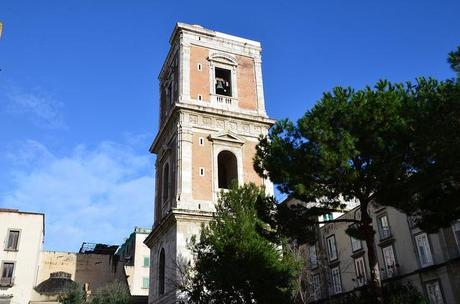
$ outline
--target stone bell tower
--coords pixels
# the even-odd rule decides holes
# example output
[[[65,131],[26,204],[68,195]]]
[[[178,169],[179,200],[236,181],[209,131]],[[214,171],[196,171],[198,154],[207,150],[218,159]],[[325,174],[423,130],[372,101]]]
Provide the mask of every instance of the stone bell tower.
[[[270,194],[274,190],[271,182],[260,178],[253,169],[253,158],[259,135],[266,133],[274,121],[268,118],[265,110],[261,64],[261,47],[259,42],[249,40],[206,29],[200,26],[177,23],[170,39],[170,49],[159,75],[160,89],[160,128],[149,151],[156,154],[156,178],[155,213],[153,229],[145,242],[151,250],[149,303],[176,303],[179,296],[177,289],[178,265],[189,262],[192,257],[187,248],[187,242],[192,235],[199,234],[201,225],[211,219],[219,192],[234,183],[242,184],[252,182],[258,185],[264,185]]]

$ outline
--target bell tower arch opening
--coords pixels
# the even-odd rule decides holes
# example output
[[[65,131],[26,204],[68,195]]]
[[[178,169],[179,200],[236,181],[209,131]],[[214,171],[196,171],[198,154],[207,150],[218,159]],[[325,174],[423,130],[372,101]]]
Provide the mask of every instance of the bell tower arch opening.
[[[238,168],[237,159],[235,155],[230,151],[224,150],[219,153],[217,161],[218,163],[218,187],[221,189],[229,189],[234,184],[238,184]]]

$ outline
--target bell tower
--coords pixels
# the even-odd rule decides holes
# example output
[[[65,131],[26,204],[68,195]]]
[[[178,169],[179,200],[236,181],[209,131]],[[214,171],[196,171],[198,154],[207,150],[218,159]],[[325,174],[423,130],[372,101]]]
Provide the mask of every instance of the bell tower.
[[[206,29],[200,26],[177,23],[170,39],[170,49],[159,75],[160,91],[160,128],[150,149],[156,156],[156,166],[155,211],[153,229],[145,242],[151,251],[149,303],[176,303],[180,296],[177,290],[178,266],[193,259],[187,248],[187,242],[192,235],[198,235],[202,224],[211,220],[219,192],[229,188],[232,183],[242,184],[252,182],[266,187],[268,193],[273,193],[273,186],[270,181],[260,178],[253,168],[253,158],[260,133],[265,135],[274,122],[268,118],[265,110],[261,63],[261,46],[258,42]]]

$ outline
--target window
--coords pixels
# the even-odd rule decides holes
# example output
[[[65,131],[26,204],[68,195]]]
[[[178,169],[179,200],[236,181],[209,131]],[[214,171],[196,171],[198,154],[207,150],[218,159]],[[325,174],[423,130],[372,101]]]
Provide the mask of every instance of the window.
[[[321,290],[320,273],[313,275],[313,300],[316,301],[320,299],[321,297]]]
[[[201,101],[202,99],[202,95],[198,94],[198,100]]]
[[[308,252],[309,254],[309,259],[310,267],[312,268],[316,268],[318,265],[317,256],[316,245],[314,244],[312,245],[310,245],[309,248]]]
[[[382,248],[382,252],[384,260],[385,268],[385,272],[386,278],[388,278],[393,277],[396,273],[396,262],[393,247],[392,245]]]
[[[425,283],[425,286],[427,294],[429,301],[430,304],[443,304],[445,303],[443,299],[443,298],[439,281],[433,281]]]
[[[169,163],[166,163],[163,169],[163,180],[162,197],[162,201],[165,202],[168,200],[169,194]]]
[[[167,85],[166,90],[166,101],[167,105],[169,105],[173,103],[174,99],[174,82],[171,82]]]
[[[8,231],[8,238],[5,250],[12,250],[16,251],[18,249],[18,245],[20,232],[19,230],[12,230],[12,229]]]
[[[378,217],[378,228],[381,241],[382,240],[387,238],[391,236],[391,232],[389,224],[387,215],[383,215],[383,216]]]
[[[197,66],[198,71],[202,71],[202,64],[200,63],[198,63]]]
[[[147,277],[143,277],[143,281],[142,288],[144,289],[148,289],[149,287],[149,278]]]
[[[427,234],[426,233],[422,233],[415,236],[415,240],[419,257],[421,267],[425,267],[433,264],[433,261],[430,246],[428,240]]]
[[[338,294],[342,292],[341,280],[340,271],[339,267],[335,267],[331,269],[332,285],[332,291],[334,294]]]
[[[460,251],[460,220],[457,220],[452,226],[453,231],[457,245],[457,246]]]
[[[199,137],[199,144],[200,146],[204,146],[204,138],[203,137]]]
[[[200,167],[199,170],[199,174],[200,176],[204,176],[205,175],[205,171],[203,167]]]
[[[327,213],[323,215],[323,221],[329,221],[333,220],[333,214],[331,213]]]
[[[366,270],[365,266],[364,259],[363,257],[358,257],[360,258],[355,259],[355,267],[357,284],[359,287],[365,285],[366,283],[367,278],[366,277]]]
[[[143,266],[146,267],[150,267],[150,258],[148,257],[144,257],[144,261]]]
[[[350,237],[351,241],[352,251],[354,252],[362,249],[362,244],[361,240],[357,239],[353,237]]]
[[[0,286],[11,286],[13,285],[13,281],[14,263],[12,262],[4,262],[2,266],[1,273],[0,282]]]
[[[215,70],[215,93],[219,95],[230,96],[231,98],[232,94],[231,72],[231,71],[226,69],[216,67]]]
[[[159,280],[158,278],[159,294],[162,295],[163,295],[165,291],[165,252],[163,248],[162,248],[160,253],[159,262]]]
[[[328,256],[330,261],[337,259],[337,252],[335,236],[333,235],[326,239],[327,246],[327,250]]]
[[[238,175],[237,160],[234,154],[228,151],[223,151],[218,154],[218,187],[222,189],[229,189],[232,184],[238,182]]]

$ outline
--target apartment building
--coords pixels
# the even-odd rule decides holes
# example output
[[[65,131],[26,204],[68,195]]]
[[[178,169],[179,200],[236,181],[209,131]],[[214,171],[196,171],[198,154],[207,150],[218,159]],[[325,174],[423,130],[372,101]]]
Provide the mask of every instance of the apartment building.
[[[413,219],[391,207],[373,207],[371,211],[375,234],[375,247],[377,252],[381,278],[384,284],[391,281],[398,281],[404,284],[410,283],[426,296],[431,304],[447,304],[460,303],[460,290],[455,287],[460,286],[460,222],[453,223],[450,227],[441,229],[436,233],[427,233],[420,230],[414,223]],[[346,234],[346,230],[350,224],[345,222],[335,222],[326,224],[319,228],[319,240],[307,248],[309,279],[309,290],[311,302],[320,302],[326,299],[334,298],[357,290],[368,283],[370,276],[367,255],[367,248],[365,243]],[[337,219],[357,219],[361,216],[357,206]]]
[[[145,239],[150,233],[152,229],[146,228],[135,227],[134,231],[133,231],[123,245],[121,245],[117,253],[123,265],[126,279],[133,303],[147,303],[148,299],[150,279],[149,281],[150,265],[150,250],[144,243]]]
[[[20,211],[16,209],[6,209],[0,208],[0,236],[3,240],[0,250],[0,304],[20,304],[29,303],[37,277],[39,261],[44,239],[44,214],[40,213],[26,212]]]

